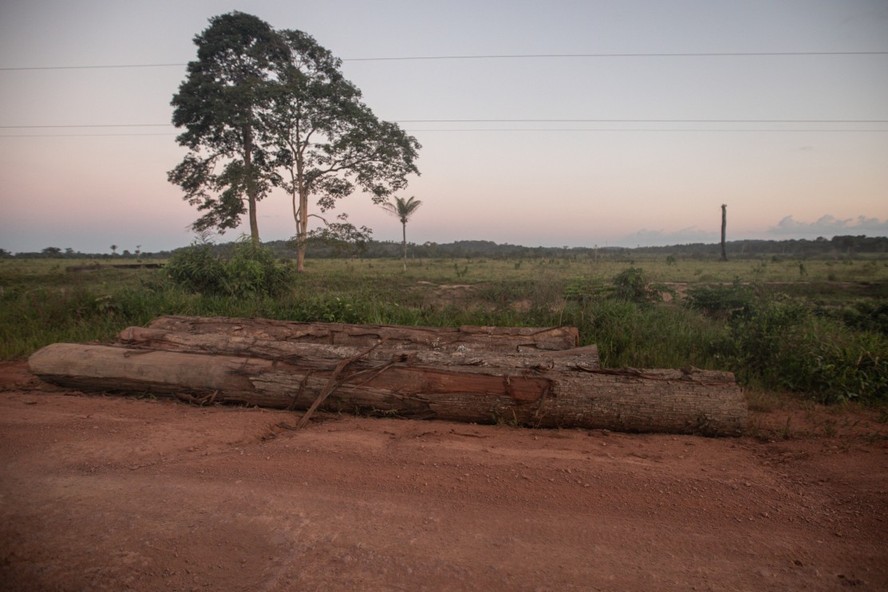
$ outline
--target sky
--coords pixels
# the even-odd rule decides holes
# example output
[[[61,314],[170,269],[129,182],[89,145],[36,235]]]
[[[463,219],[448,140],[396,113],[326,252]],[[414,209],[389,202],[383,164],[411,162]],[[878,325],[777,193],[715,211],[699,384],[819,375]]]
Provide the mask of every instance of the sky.
[[[841,234],[888,235],[888,0],[537,0],[324,0],[219,1],[215,0],[1,0],[0,9],[0,249],[24,253],[52,246],[90,252],[169,250],[194,241],[190,225],[198,215],[166,175],[187,153],[175,141],[170,100],[185,76],[185,63],[197,57],[193,37],[208,26],[208,18],[236,10],[256,15],[277,29],[302,29],[343,60],[342,72],[363,91],[364,101],[382,119],[397,122],[420,142],[419,173],[401,195],[423,201],[406,228],[409,242],[483,240],[530,246],[646,246],[719,241],[722,204],[727,204],[727,240],[811,238]],[[337,211],[348,213],[353,224],[372,227],[374,239],[401,241],[400,222],[359,193],[342,201]],[[287,196],[278,191],[259,203],[259,228],[263,241],[288,239],[296,232]],[[214,240],[233,240],[249,230],[245,225]]]

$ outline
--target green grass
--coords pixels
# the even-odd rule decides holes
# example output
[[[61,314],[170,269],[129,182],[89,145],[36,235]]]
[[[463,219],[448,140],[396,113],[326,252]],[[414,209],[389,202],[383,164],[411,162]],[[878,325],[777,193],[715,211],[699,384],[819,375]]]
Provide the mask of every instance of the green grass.
[[[524,326],[574,325],[579,328],[582,344],[598,344],[604,364],[611,367],[695,367],[734,371],[745,384],[758,388],[792,390],[817,401],[884,401],[888,396],[888,344],[885,300],[888,295],[888,259],[802,261],[772,259],[719,261],[695,259],[669,261],[662,257],[610,259],[566,258],[485,259],[481,258],[411,260],[405,273],[399,260],[309,259],[306,273],[297,276],[286,291],[277,297],[246,296],[230,297],[193,294],[176,285],[164,270],[104,268],[96,271],[66,272],[65,267],[90,261],[0,259],[0,359],[19,359],[52,342],[111,341],[123,327],[144,324],[162,314],[214,315],[292,320],[442,326],[477,325]],[[644,290],[633,300],[618,299],[614,281],[632,267],[668,301],[648,301]]]

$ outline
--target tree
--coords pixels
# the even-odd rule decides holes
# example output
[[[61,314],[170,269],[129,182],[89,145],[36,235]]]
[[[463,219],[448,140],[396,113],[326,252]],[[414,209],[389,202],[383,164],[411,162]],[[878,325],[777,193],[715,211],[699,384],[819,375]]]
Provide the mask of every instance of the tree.
[[[112,251],[112,256],[115,255],[116,255],[116,251],[118,247],[116,244],[112,244],[110,247],[110,248]]]
[[[346,255],[355,256],[365,253],[368,245],[372,238],[372,229],[365,226],[358,228],[349,222],[347,214],[343,213],[337,216],[338,222],[326,222],[323,226],[309,232],[308,236],[310,244],[322,244],[332,248],[338,257]]]
[[[255,245],[260,241],[256,205],[270,190],[277,180],[264,147],[257,140],[260,111],[268,101],[267,90],[277,65],[289,55],[280,38],[268,24],[255,16],[236,11],[209,19],[211,25],[194,39],[197,48],[197,59],[188,63],[186,78],[172,100],[174,126],[186,130],[177,137],[177,142],[190,150],[182,161],[167,177],[185,191],[184,199],[204,213],[192,226],[198,232],[216,228],[223,230],[238,227],[243,213],[248,213],[251,238]]]
[[[284,172],[283,185],[290,194],[296,227],[297,271],[303,272],[309,217],[319,218],[328,229],[333,225],[309,210],[309,199],[315,196],[318,209],[323,212],[334,208],[338,200],[360,190],[369,193],[374,203],[383,203],[391,194],[404,188],[410,173],[420,174],[414,163],[420,144],[396,124],[379,120],[362,101],[360,89],[344,78],[340,71],[341,61],[306,33],[290,30],[279,33],[289,52],[288,59],[277,73],[277,81],[272,90],[272,107],[262,113],[264,140],[277,146],[276,163]]]
[[[393,201],[389,201],[382,204],[382,207],[387,211],[398,217],[402,225],[403,268],[405,272],[407,268],[407,257],[406,226],[409,219],[416,210],[421,206],[422,202],[412,196],[406,200],[400,197],[395,197]]]

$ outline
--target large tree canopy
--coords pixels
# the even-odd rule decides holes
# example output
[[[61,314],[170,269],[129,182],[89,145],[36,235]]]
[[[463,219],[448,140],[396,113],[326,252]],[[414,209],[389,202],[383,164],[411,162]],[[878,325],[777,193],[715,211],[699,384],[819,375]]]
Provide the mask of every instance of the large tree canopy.
[[[169,173],[169,180],[185,190],[185,199],[204,213],[193,225],[196,231],[214,228],[223,230],[236,227],[244,213],[248,213],[253,242],[259,241],[256,205],[268,192],[275,181],[275,174],[263,145],[257,141],[259,112],[268,100],[267,87],[276,70],[288,53],[279,36],[267,23],[254,16],[237,11],[212,18],[208,28],[196,37],[197,59],[188,64],[186,78],[172,100],[174,125],[186,129],[176,139],[190,151],[180,164]]]
[[[419,172],[415,165],[419,143],[393,123],[379,120],[362,101],[360,90],[344,78],[340,70],[341,61],[302,31],[282,31],[280,35],[290,51],[289,59],[278,74],[278,81],[274,86],[272,108],[263,114],[263,128],[268,134],[267,140],[277,144],[277,163],[286,171],[284,184],[291,196],[297,231],[297,270],[303,270],[311,197],[322,212],[334,207],[337,200],[360,190],[370,193],[374,202],[382,203],[394,192],[406,187],[408,174]]]
[[[185,190],[185,198],[205,214],[193,224],[196,230],[236,228],[244,212],[249,212],[253,240],[258,241],[255,206],[275,186],[282,186],[291,197],[297,230],[297,268],[303,271],[309,216],[321,217],[309,211],[311,199],[322,213],[336,206],[336,201],[357,191],[367,192],[375,203],[381,203],[406,186],[409,174],[418,174],[415,162],[420,145],[396,124],[378,119],[362,101],[361,91],[341,75],[341,61],[304,32],[291,30],[276,31],[256,17],[236,12],[212,18],[210,27],[195,38],[199,58],[188,65],[188,76],[173,99],[175,125],[186,129],[177,139],[190,152],[168,177]],[[343,225],[324,222],[327,229]]]

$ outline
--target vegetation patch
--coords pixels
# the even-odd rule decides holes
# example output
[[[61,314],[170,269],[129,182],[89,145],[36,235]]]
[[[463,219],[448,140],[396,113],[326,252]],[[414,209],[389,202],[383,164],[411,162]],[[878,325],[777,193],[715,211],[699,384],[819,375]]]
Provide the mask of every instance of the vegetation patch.
[[[888,282],[888,266],[873,265],[865,283],[841,278],[842,291],[820,277],[830,269],[829,260],[807,260],[808,274],[818,279],[798,278],[797,264],[784,267],[784,274],[763,282],[752,271],[751,261],[667,261],[661,256],[604,257],[476,258],[409,259],[406,273],[401,252],[395,251],[389,259],[314,259],[310,272],[295,275],[292,264],[247,241],[228,247],[198,243],[175,254],[163,269],[102,269],[89,274],[64,272],[69,260],[8,258],[0,261],[0,358],[20,358],[51,342],[109,341],[125,326],[142,325],[162,314],[272,318],[284,320],[398,324],[449,327],[464,325],[532,326],[577,326],[582,344],[597,344],[605,367],[692,367],[733,371],[740,382],[756,391],[792,392],[816,402],[885,402],[888,391],[888,344],[883,293]],[[681,281],[682,287],[671,301],[661,300],[662,282]],[[855,274],[861,264],[832,266]],[[784,263],[767,260],[768,275]]]
[[[167,272],[174,283],[187,291],[213,296],[247,297],[254,296],[279,296],[289,290],[294,278],[293,269],[290,265],[279,265],[270,250],[247,240],[243,240],[237,244],[232,254],[228,257],[217,255],[212,249],[211,245],[205,242],[198,242],[172,256],[167,266]]]

